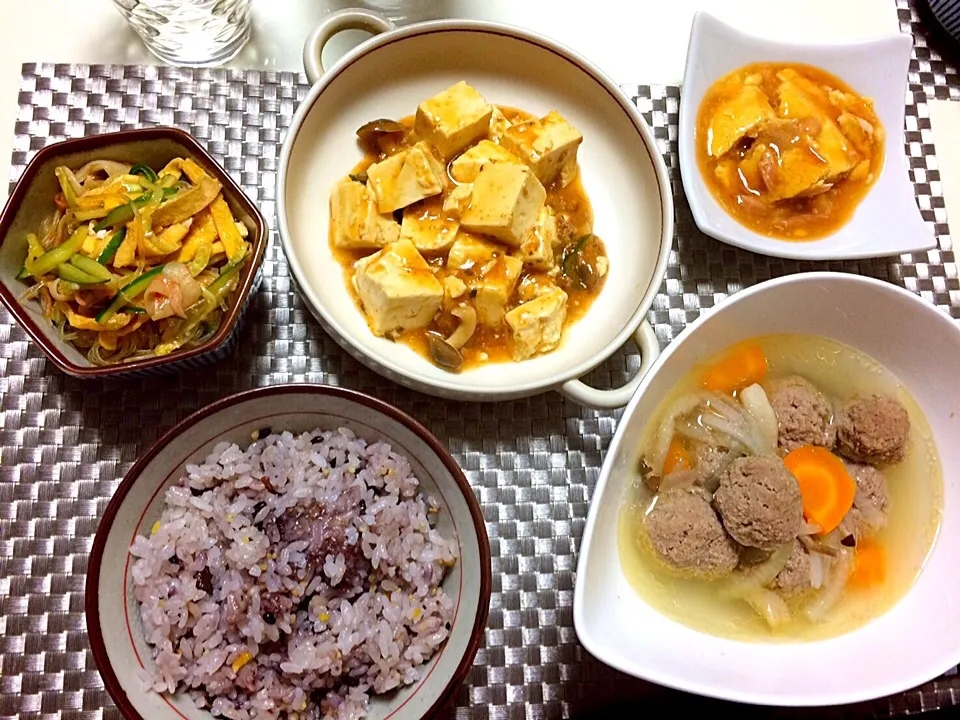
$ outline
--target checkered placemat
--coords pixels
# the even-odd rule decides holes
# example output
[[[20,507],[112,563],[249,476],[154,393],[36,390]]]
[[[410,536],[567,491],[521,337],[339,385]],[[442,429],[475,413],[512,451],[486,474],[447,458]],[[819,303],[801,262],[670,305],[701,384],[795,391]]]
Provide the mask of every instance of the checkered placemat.
[[[554,393],[493,405],[442,402],[385,381],[352,359],[314,322],[294,291],[275,235],[264,259],[264,283],[252,303],[236,354],[196,378],[189,375],[114,383],[75,380],[57,372],[6,313],[0,310],[0,718],[118,718],[89,654],[83,611],[86,562],[98,521],[125,470],[160,433],[196,409],[229,393],[260,385],[298,381],[337,384],[376,395],[417,417],[448,445],[465,470],[483,506],[493,557],[493,596],[485,642],[450,714],[463,719],[633,716],[640,707],[653,715],[685,709],[712,711],[727,708],[628,678],[594,661],[577,642],[571,617],[577,549],[600,465],[615,428],[617,414],[584,410]],[[281,139],[308,87],[304,77],[289,73],[92,65],[25,64],[23,69],[10,182],[15,182],[35,150],[59,139],[153,124],[173,124],[191,132],[226,166],[274,226],[274,185]],[[960,287],[944,208],[926,102],[929,97],[960,97],[960,77],[929,45],[910,2],[897,0],[902,26],[917,37],[908,97],[907,142],[918,203],[939,237],[939,249],[896,259],[814,264],[766,258],[730,247],[701,235],[694,226],[680,184],[677,143],[678,87],[630,86],[625,88],[651,124],[670,170],[677,210],[677,231],[666,279],[649,315],[663,346],[704,309],[744,287],[784,273],[827,268],[874,276],[903,286],[960,318]],[[910,692],[853,709],[868,715],[885,716],[960,704],[960,680],[952,674]],[[589,381],[598,386],[621,385],[638,367],[636,351],[626,348],[594,372]]]

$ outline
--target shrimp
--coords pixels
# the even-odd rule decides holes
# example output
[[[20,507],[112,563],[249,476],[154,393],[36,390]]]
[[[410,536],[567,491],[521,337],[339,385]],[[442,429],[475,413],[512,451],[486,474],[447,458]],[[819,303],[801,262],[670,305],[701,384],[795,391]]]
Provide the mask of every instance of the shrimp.
[[[181,318],[186,318],[186,309],[195,303],[201,296],[201,286],[191,275],[185,264],[174,262],[166,265],[162,273],[156,277],[144,293],[144,308],[152,320],[160,320],[175,315]]]

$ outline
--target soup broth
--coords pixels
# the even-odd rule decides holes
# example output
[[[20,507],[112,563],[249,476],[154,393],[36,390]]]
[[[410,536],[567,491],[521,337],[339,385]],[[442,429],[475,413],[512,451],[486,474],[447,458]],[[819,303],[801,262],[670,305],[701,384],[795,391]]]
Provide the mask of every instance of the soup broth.
[[[820,337],[800,335],[772,335],[749,340],[763,349],[768,360],[768,379],[799,374],[841,403],[858,394],[877,394],[897,399],[906,409],[911,423],[904,462],[882,468],[888,487],[887,523],[873,539],[886,553],[886,574],[884,582],[864,588],[847,586],[841,599],[824,620],[814,623],[796,609],[800,600],[787,600],[791,610],[791,621],[773,630],[742,598],[723,599],[717,592],[717,581],[680,577],[664,567],[643,542],[643,519],[656,497],[638,473],[626,489],[617,531],[622,570],[635,591],[651,606],[675,620],[700,631],[729,638],[754,641],[815,640],[843,634],[886,612],[908,591],[922,567],[938,532],[942,502],[942,481],[940,465],[932,433],[918,405],[896,378],[874,360],[840,343]],[[700,375],[711,359],[691,369],[659,407],[645,434],[637,456],[652,442],[666,409],[674,399],[699,388]]]

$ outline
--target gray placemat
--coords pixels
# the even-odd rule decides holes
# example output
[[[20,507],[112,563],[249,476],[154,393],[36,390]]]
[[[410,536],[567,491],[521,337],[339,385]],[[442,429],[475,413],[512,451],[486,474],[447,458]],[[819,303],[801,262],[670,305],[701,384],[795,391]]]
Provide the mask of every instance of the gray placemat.
[[[264,263],[264,282],[252,305],[235,355],[202,373],[124,382],[77,381],[56,371],[4,310],[0,310],[0,718],[115,718],[119,715],[105,692],[89,651],[83,612],[86,561],[98,520],[127,468],[160,433],[196,409],[227,394],[255,386],[296,381],[337,384],[371,393],[415,415],[447,444],[466,471],[483,506],[493,557],[493,596],[485,642],[450,714],[460,718],[618,717],[641,700],[650,712],[694,706],[713,711],[715,702],[695,700],[624,676],[595,662],[577,643],[572,620],[573,585],[578,545],[601,462],[616,426],[617,414],[584,410],[554,393],[495,405],[444,402],[386,382],[349,357],[317,326],[294,292],[275,233]],[[176,124],[197,136],[242,185],[274,227],[274,187],[280,141],[308,87],[304,77],[290,73],[31,63],[23,66],[11,185],[37,149],[59,139],[153,124]],[[901,23],[918,37],[908,97],[907,143],[918,202],[940,239],[937,251],[891,259],[840,263],[799,263],[760,257],[719,243],[697,232],[683,197],[677,155],[678,87],[625,87],[653,127],[669,167],[677,202],[677,235],[665,282],[650,313],[661,344],[666,344],[701,311],[746,286],[784,273],[827,268],[875,276],[909,288],[956,317],[960,316],[960,288],[943,203],[925,99],[935,94],[960,95],[958,76],[927,45],[907,0],[899,0]],[[884,716],[960,704],[960,680],[949,675],[908,693],[854,708],[866,714]],[[594,372],[590,382],[604,387],[623,383],[638,367],[635,351],[623,350]]]

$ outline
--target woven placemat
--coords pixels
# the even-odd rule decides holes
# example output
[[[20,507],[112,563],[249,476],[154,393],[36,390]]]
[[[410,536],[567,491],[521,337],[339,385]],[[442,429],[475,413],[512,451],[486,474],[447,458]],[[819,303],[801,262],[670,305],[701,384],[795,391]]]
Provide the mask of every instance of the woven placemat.
[[[299,381],[341,385],[376,395],[419,418],[449,447],[466,472],[484,509],[493,557],[493,596],[485,642],[450,714],[460,718],[616,717],[643,710],[724,709],[720,703],[696,699],[623,676],[593,660],[576,641],[571,614],[577,549],[602,459],[615,429],[617,414],[584,410],[554,393],[493,405],[444,402],[388,383],[355,361],[319,328],[294,292],[275,232],[264,262],[264,281],[251,306],[236,354],[201,374],[120,382],[78,381],[57,372],[4,310],[0,310],[0,718],[116,718],[119,714],[105,692],[88,648],[83,611],[86,562],[98,520],[127,468],[159,434],[193,411],[232,392],[263,385]],[[196,135],[237,179],[274,227],[274,188],[280,144],[297,105],[308,89],[304,76],[291,73],[32,63],[23,66],[11,185],[37,149],[60,139],[154,124],[174,124]],[[960,96],[959,76],[929,46],[910,3],[898,0],[901,24],[917,38],[908,96],[907,145],[919,205],[940,239],[938,250],[893,259],[812,264],[766,258],[726,246],[700,234],[693,223],[680,186],[677,149],[678,87],[625,86],[653,128],[670,170],[677,207],[677,234],[665,281],[649,315],[663,346],[692,320],[731,293],[771,277],[811,269],[836,269],[885,279],[915,292],[960,318],[960,287],[944,209],[926,103],[929,96]],[[881,717],[960,703],[960,679],[948,675],[907,693],[847,710]],[[636,351],[625,349],[593,373],[589,381],[598,386],[620,385],[637,369]],[[795,712],[755,711],[764,716]]]

